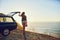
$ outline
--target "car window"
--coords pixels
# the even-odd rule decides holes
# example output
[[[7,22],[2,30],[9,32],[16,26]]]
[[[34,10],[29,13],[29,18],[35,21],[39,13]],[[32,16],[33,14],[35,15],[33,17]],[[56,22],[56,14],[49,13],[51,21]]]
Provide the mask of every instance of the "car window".
[[[13,22],[12,18],[10,17],[0,17],[0,22]]]
[[[0,22],[3,22],[3,18],[1,16],[0,18]]]
[[[12,18],[8,17],[6,17],[6,21],[4,22],[13,22]]]

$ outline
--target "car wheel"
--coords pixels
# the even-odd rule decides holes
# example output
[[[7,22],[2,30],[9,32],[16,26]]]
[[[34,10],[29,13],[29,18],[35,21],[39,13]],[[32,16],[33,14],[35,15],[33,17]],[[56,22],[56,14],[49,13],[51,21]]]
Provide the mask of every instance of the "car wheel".
[[[9,29],[4,29],[2,33],[3,36],[8,36],[10,33]]]

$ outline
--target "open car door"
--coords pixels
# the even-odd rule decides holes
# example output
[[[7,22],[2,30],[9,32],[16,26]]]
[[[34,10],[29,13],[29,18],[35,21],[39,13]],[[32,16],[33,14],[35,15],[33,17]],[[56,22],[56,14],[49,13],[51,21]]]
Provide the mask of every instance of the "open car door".
[[[13,16],[18,13],[21,13],[19,12],[12,12],[6,15],[11,16]]]
[[[9,16],[14,16],[16,14],[21,13],[19,12],[12,12],[7,15]],[[17,21],[17,29],[22,30],[23,30],[23,28]]]

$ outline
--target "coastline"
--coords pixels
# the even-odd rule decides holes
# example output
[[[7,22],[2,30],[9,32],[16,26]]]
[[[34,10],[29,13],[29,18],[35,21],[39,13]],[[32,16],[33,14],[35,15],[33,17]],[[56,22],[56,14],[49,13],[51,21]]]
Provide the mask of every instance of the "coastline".
[[[29,40],[60,40],[60,38],[56,38],[48,35],[36,33],[32,32],[26,31],[26,39]],[[11,34],[10,35],[6,37],[1,37],[0,35],[0,40],[4,39],[5,40],[24,40],[23,37],[23,31],[18,29],[11,31]]]

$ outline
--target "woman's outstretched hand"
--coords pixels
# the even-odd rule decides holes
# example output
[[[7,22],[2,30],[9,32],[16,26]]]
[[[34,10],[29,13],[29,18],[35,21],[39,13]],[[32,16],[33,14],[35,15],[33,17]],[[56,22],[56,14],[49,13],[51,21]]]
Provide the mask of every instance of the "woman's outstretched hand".
[[[21,16],[19,12],[18,16]]]

